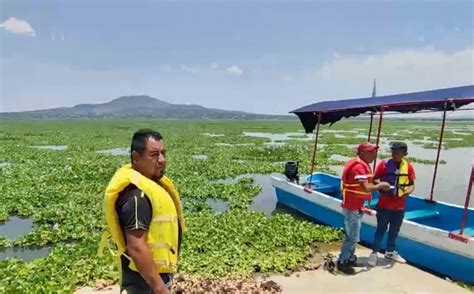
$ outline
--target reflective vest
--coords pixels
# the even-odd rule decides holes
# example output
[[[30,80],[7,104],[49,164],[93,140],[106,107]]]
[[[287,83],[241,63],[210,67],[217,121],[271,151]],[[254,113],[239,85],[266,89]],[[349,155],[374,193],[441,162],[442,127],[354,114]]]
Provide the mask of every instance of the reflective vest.
[[[112,178],[107,187],[104,200],[105,208],[105,216],[107,228],[102,237],[101,243],[99,247],[100,254],[106,245],[109,238],[112,238],[117,248],[115,252],[112,252],[115,257],[121,275],[121,269],[120,256],[122,255],[130,260],[129,268],[135,271],[138,271],[135,264],[131,258],[126,255],[126,243],[115,206],[115,203],[120,193],[128,186],[132,184],[142,191],[142,196],[146,195],[151,203],[152,213],[152,218],[148,232],[147,242],[152,252],[154,262],[159,273],[172,273],[176,272],[178,253],[179,225],[183,232],[186,230],[180,198],[171,180],[164,176],[158,183],[147,178],[132,168],[129,163],[118,170]]]
[[[342,206],[353,210],[362,208],[364,201],[372,198],[372,192],[366,192],[362,186],[361,188],[360,182],[355,179],[353,175],[349,175],[353,167],[357,164],[361,164],[364,168],[368,183],[372,182],[373,175],[370,166],[365,162],[358,157],[350,160],[345,166],[342,174],[341,181],[341,187],[343,199]]]
[[[400,166],[392,159],[385,160],[386,170],[385,176],[381,177],[381,181],[388,182],[390,185],[396,187],[383,194],[386,195],[390,195],[394,197],[398,196],[399,197],[403,197],[405,193],[404,192],[404,187],[409,186],[408,167],[408,162],[404,159],[400,162]]]

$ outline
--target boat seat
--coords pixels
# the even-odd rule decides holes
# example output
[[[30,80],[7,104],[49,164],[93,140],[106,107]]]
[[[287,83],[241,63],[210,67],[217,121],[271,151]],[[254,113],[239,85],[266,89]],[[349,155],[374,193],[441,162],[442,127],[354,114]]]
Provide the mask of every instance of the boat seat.
[[[370,202],[370,207],[372,207],[372,208],[376,206],[379,200],[380,199],[372,199]],[[368,206],[368,202],[365,203],[367,203],[366,206]]]
[[[474,236],[474,227],[468,227],[464,229],[463,234],[466,235]]]
[[[409,220],[418,220],[432,217],[439,216],[439,212],[438,211],[430,210],[413,210],[415,211],[410,211],[405,213],[404,219]]]
[[[335,185],[332,185],[328,183],[314,182],[312,184],[313,190],[315,190],[322,193],[333,193],[339,191],[339,186]]]

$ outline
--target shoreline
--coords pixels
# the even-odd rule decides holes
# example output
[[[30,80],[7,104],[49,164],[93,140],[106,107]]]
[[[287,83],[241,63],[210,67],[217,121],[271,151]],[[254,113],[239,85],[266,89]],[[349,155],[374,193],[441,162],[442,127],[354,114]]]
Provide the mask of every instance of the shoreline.
[[[176,282],[173,288],[173,293],[190,293],[194,292],[209,293],[223,292],[228,293],[359,293],[417,293],[421,292],[428,293],[473,293],[467,289],[453,282],[408,264],[400,264],[384,259],[380,253],[377,266],[373,268],[364,267],[356,268],[356,274],[351,276],[340,273],[331,273],[324,269],[324,258],[328,253],[336,257],[338,253],[335,247],[340,244],[334,243],[320,249],[319,253],[313,256],[310,261],[311,268],[299,269],[293,272],[266,274],[257,274],[250,278],[238,279],[198,279],[183,274],[177,275]],[[76,290],[74,294],[114,294],[119,293],[119,285],[98,285],[102,288],[81,287]],[[359,245],[356,252],[360,262],[366,263],[371,250]]]

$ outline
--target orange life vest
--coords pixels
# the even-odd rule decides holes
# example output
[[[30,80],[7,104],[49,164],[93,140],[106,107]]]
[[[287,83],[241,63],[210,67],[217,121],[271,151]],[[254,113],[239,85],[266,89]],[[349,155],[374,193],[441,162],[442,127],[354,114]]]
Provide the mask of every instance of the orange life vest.
[[[341,185],[343,200],[341,206],[350,210],[358,210],[362,209],[365,200],[368,200],[372,198],[372,192],[366,192],[358,180],[356,175],[353,174],[353,169],[355,165],[360,165],[364,168],[365,175],[360,175],[360,177],[366,178],[368,182],[372,182],[373,176],[372,171],[369,165],[358,157],[350,160],[345,166],[342,174],[341,181]]]

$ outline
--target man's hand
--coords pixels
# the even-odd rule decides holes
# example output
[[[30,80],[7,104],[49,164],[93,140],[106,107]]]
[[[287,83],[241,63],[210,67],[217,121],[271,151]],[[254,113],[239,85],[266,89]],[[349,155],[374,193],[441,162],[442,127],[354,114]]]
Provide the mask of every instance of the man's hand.
[[[169,290],[164,286],[162,287],[161,287],[154,289],[154,294],[169,294],[171,293],[170,290]]]
[[[377,190],[381,190],[386,191],[390,190],[390,184],[386,182],[381,182],[376,185],[377,189]]]
[[[412,185],[404,187],[403,192],[405,196],[409,196],[412,192],[413,194],[413,192],[415,188],[413,183]]]
[[[382,190],[386,191],[390,189],[390,184],[386,182],[381,182],[377,184],[375,184],[367,182],[360,182],[361,187],[367,192],[372,192],[380,190]]]

